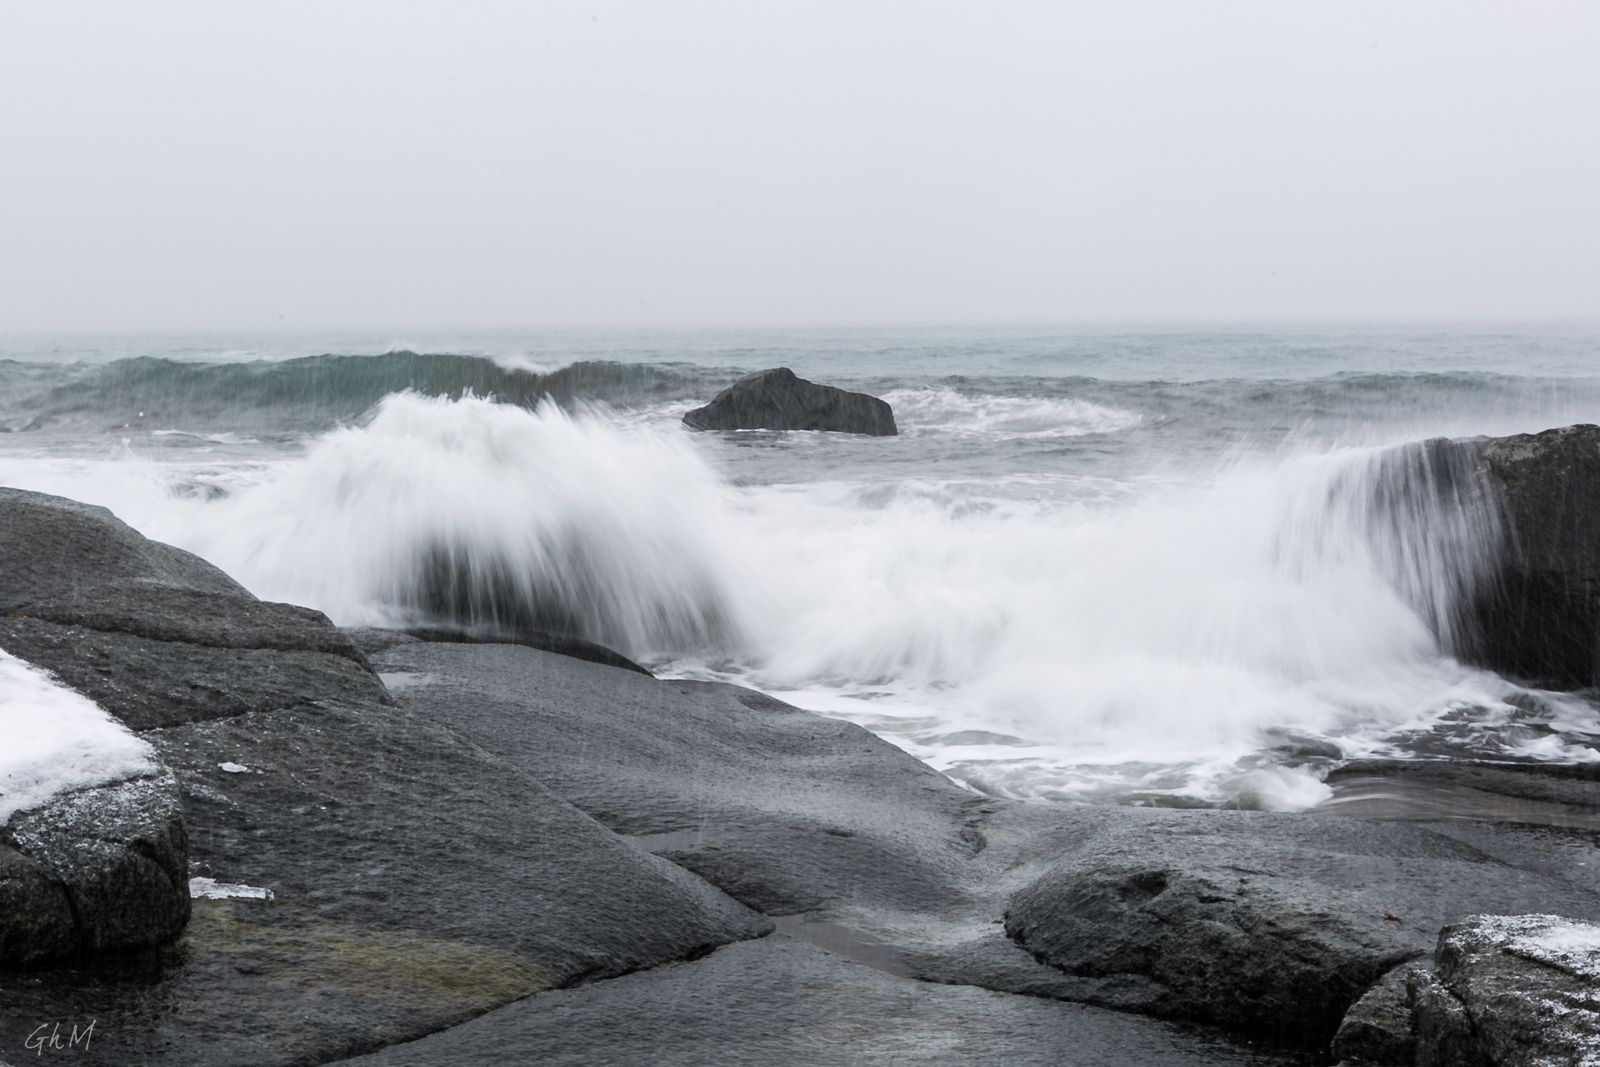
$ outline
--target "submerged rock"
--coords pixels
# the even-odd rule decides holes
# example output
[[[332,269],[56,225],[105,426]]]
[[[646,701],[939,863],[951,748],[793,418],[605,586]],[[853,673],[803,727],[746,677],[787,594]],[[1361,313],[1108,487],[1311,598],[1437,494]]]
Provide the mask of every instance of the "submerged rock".
[[[684,415],[683,423],[695,430],[736,430],[741,429],[830,431],[879,436],[896,436],[897,429],[889,403],[866,394],[851,392],[801,379],[787,368],[776,368],[749,375],[717,395],[711,402]]]

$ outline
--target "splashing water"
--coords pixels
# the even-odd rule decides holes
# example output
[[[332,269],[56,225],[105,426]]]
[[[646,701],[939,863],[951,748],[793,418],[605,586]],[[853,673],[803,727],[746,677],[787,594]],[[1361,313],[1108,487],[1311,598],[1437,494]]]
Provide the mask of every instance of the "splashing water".
[[[1447,722],[1469,725],[1478,751],[1574,759],[1573,735],[1595,729],[1592,708],[1518,688],[1461,662],[1474,639],[1464,609],[1495,558],[1501,533],[1460,453],[1435,445],[1245,454],[1208,471],[1112,478],[1085,472],[1102,440],[1146,427],[1141,415],[1074,399],[971,398],[931,388],[899,397],[907,438],[982,436],[1049,450],[1085,441],[1076,458],[981,479],[921,466],[862,482],[833,457],[862,445],[807,436],[694,438],[664,418],[399,393],[385,397],[363,423],[322,434],[298,454],[209,471],[218,498],[181,490],[197,472],[125,454],[108,463],[11,465],[0,479],[105,503],[146,532],[204,554],[263,597],[316,605],[344,624],[403,624],[451,617],[471,625],[567,629],[682,675],[733,679],[860,722],[972,786],[1004,794],[1306,807],[1328,795],[1316,774],[1336,757],[1398,753]],[[810,463],[840,477],[729,479],[751,457],[762,463]],[[1531,715],[1550,728],[1521,734]]]

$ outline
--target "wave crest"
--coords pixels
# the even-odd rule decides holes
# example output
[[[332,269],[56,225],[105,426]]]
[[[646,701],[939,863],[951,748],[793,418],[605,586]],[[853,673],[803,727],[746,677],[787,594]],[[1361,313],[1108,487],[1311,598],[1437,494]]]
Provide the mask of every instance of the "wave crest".
[[[551,628],[638,655],[695,650],[732,640],[735,627],[713,532],[719,505],[714,477],[679,435],[616,426],[585,410],[570,414],[546,401],[529,410],[474,397],[448,401],[407,392],[384,398],[368,425],[337,430],[319,439],[303,457],[281,464],[263,483],[206,507],[202,518],[210,535],[188,541],[262,596],[318,605],[341,622],[404,624],[446,621],[490,629]]]

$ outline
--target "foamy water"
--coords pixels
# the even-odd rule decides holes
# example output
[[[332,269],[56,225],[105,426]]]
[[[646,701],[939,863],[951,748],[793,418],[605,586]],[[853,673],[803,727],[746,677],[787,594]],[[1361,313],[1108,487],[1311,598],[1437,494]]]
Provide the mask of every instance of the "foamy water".
[[[290,433],[309,408],[230,395],[233,426],[209,421],[219,395],[202,369],[142,367],[139,387],[160,396],[160,374],[209,400],[191,418],[141,430],[111,396],[43,390],[28,424],[0,448],[0,481],[103,503],[146,533],[200,552],[262,596],[317,606],[342,623],[398,625],[448,614],[574,630],[677,675],[733,680],[863,724],[974,788],[1009,795],[1304,808],[1328,796],[1320,779],[1339,758],[1452,754],[1593,761],[1600,720],[1582,698],[1529,692],[1461,662],[1460,607],[1497,547],[1495,523],[1428,468],[1429,453],[1393,445],[1441,431],[1533,429],[1600,413],[1600,382],[1574,377],[1561,387],[1474,370],[1365,378],[1115,379],[1040,375],[1047,356],[1025,345],[1026,376],[1004,376],[1005,359],[965,353],[962,373],[884,387],[909,357],[885,357],[857,379],[894,403],[903,436],[880,440],[812,434],[693,435],[675,419],[737,374],[723,349],[676,351],[662,365],[564,370],[543,351],[497,354],[496,374],[535,397],[538,377],[595,394],[557,405],[460,394],[488,374],[474,369],[450,397],[398,392],[348,413],[335,393],[364,363],[285,364],[287,378],[332,424]],[[740,352],[738,361],[775,362],[766,351]],[[364,406],[371,383],[350,387]]]

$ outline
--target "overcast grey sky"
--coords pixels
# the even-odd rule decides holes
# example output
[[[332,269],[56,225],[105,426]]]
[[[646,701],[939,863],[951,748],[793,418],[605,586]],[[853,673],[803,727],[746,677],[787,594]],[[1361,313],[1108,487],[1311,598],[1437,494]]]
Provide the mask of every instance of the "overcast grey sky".
[[[49,3],[0,1],[0,329],[986,323],[1123,319],[1596,317],[1600,305],[1600,4],[1583,2],[1192,3],[686,2]]]

